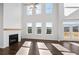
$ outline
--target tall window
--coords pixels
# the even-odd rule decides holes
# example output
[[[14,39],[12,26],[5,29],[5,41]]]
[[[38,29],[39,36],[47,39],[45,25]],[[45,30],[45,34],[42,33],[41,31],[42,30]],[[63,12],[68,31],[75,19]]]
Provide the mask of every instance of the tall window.
[[[36,15],[41,14],[41,5],[40,4],[36,4],[35,9]]]
[[[78,30],[78,26],[73,26],[73,29],[72,36],[74,39],[78,39],[79,35]]]
[[[28,34],[31,34],[32,32],[32,23],[27,23],[27,26]]]
[[[41,34],[42,30],[42,23],[36,23],[37,34]]]
[[[46,15],[47,14],[52,14],[53,8],[53,4],[51,3],[46,3],[45,8]]]
[[[52,23],[46,23],[46,34],[52,34]]]
[[[32,15],[33,5],[28,5],[27,8],[27,13],[28,17],[30,15]]]

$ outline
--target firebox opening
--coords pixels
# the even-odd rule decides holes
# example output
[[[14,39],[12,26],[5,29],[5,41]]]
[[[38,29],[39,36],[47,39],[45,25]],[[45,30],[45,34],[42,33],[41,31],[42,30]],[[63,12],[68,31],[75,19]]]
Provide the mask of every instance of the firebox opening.
[[[11,45],[18,42],[18,34],[11,34],[13,35],[9,35],[9,45]]]

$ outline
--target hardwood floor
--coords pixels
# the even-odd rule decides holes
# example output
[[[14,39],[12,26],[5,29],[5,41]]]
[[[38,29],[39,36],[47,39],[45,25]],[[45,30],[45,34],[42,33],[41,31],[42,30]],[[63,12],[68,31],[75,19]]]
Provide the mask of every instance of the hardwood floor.
[[[20,43],[16,43],[12,45],[11,46],[6,48],[0,49],[0,55],[15,55],[16,53],[20,48],[25,41],[26,40],[22,40]]]
[[[61,42],[62,41],[58,42],[58,41],[45,41],[45,40],[27,40],[27,39],[23,39],[20,43],[16,43],[10,46],[11,46],[3,49],[0,49],[0,55],[26,55],[27,54],[27,55],[66,55],[67,53],[68,55],[72,55],[72,54],[79,55],[79,51],[78,50],[79,50],[79,42]],[[27,41],[27,42],[31,42],[30,45],[29,45],[30,47],[26,46],[28,44],[26,43],[26,45],[24,46],[23,45]],[[41,44],[38,44],[38,43],[41,43]],[[25,54],[23,54],[24,52]],[[56,45],[56,46],[53,46]],[[52,43],[54,43],[52,44]],[[55,44],[53,45],[53,44]],[[67,51],[67,50],[69,50]],[[22,53],[22,54],[21,54]]]

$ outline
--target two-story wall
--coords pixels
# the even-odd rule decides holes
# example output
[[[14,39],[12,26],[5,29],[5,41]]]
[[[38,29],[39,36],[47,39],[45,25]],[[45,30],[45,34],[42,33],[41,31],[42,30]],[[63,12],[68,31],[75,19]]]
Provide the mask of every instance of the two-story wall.
[[[27,14],[27,10],[26,6],[28,5],[24,5],[23,9],[23,13],[22,26],[22,38],[26,38],[39,39],[49,39],[53,40],[56,39],[54,40],[63,39],[63,27],[64,13],[64,4],[63,3],[59,4],[54,3],[54,5],[52,2],[53,10],[52,8],[52,13],[50,15],[45,13],[45,4],[43,3],[41,3],[41,7],[42,5],[41,10],[41,14],[39,15],[34,15],[36,14],[29,16]],[[46,29],[46,23],[47,23],[50,22],[52,23],[52,34],[47,34],[45,33]],[[36,25],[34,24],[38,23],[40,23],[38,22],[42,23],[42,33],[40,35],[36,33],[36,26],[35,28]],[[33,33],[32,34],[28,34],[27,32],[27,28],[26,24],[28,23],[32,23]]]

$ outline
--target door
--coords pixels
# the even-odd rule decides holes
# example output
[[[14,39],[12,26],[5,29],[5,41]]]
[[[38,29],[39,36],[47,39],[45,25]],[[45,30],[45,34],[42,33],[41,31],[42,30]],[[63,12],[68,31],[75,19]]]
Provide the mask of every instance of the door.
[[[72,26],[72,37],[74,40],[78,39],[78,35],[79,37],[78,32],[78,26]]]

